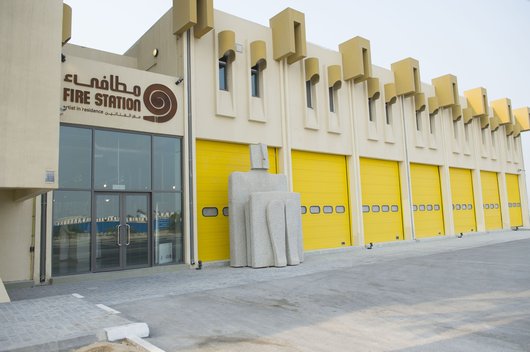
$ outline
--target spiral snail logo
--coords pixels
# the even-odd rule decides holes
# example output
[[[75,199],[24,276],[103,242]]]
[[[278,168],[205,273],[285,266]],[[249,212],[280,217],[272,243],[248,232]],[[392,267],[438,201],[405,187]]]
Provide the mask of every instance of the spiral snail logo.
[[[166,86],[159,84],[152,84],[145,89],[143,97],[143,101],[146,108],[153,115],[147,115],[143,117],[145,120],[157,123],[164,123],[170,120],[175,116],[177,109],[177,99],[173,92]]]

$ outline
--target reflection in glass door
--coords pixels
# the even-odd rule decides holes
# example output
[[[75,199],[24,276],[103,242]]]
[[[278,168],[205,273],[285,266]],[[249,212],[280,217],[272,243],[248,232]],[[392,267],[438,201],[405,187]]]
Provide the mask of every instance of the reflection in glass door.
[[[107,193],[96,193],[94,203],[96,216],[94,220],[95,224],[94,228],[93,255],[94,271],[106,271],[148,266],[150,261],[149,221],[149,194]]]
[[[144,194],[129,194],[124,196],[123,202],[124,208],[124,226],[122,226],[126,233],[125,245],[121,245],[125,250],[125,266],[129,268],[134,267],[149,266],[149,222],[148,195]]]

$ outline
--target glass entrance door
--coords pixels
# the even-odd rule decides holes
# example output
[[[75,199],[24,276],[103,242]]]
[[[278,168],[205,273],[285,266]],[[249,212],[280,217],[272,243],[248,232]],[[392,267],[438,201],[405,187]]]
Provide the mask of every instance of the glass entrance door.
[[[107,271],[150,266],[150,226],[149,195],[142,193],[98,193],[94,196],[95,216],[93,228],[93,246],[92,255],[93,271]]]

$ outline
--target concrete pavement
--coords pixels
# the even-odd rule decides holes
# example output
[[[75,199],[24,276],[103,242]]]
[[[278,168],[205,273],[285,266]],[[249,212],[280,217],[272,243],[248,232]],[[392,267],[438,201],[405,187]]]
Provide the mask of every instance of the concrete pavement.
[[[371,250],[352,248],[308,254],[305,263],[297,267],[260,269],[235,269],[212,266],[199,271],[177,267],[161,273],[143,272],[88,276],[65,279],[59,284],[44,287],[8,289],[13,302],[0,305],[0,352],[35,346],[49,344],[48,350],[62,350],[59,342],[75,333],[88,339],[97,339],[102,328],[132,322],[147,322],[151,331],[149,342],[167,351],[506,351],[530,351],[530,231],[515,232],[501,232],[404,243],[397,245],[377,246]],[[35,315],[54,317],[32,325],[27,322]],[[120,312],[116,314],[101,310],[95,304],[104,304]],[[81,294],[85,298],[74,298],[71,293]],[[15,337],[26,336],[25,344]],[[24,307],[34,306],[35,312]]]

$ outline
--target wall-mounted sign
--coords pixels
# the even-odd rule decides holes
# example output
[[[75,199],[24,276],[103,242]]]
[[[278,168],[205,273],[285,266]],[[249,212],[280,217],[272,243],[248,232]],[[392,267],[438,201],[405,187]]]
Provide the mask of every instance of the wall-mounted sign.
[[[168,133],[167,127],[179,119],[181,114],[178,108],[178,102],[183,90],[175,84],[177,78],[149,72],[68,56],[67,61],[63,63],[62,84],[62,121],[109,127],[113,127],[146,131],[158,130],[153,124],[164,126],[164,133]],[[178,121],[175,130],[170,134],[180,134]]]

